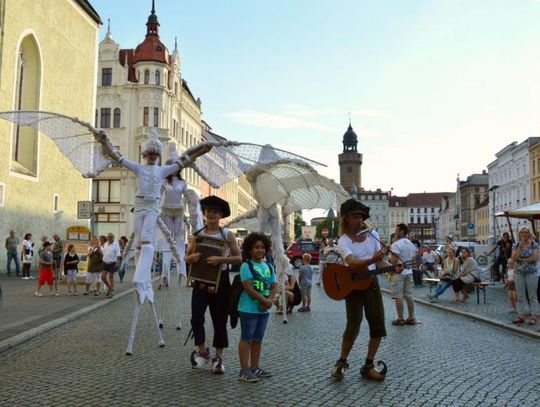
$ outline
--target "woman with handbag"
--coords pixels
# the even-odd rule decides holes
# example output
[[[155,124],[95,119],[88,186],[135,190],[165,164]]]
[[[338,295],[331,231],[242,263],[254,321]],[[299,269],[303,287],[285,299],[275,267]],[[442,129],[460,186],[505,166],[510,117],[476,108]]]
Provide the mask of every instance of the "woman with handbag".
[[[453,303],[457,304],[461,302],[466,302],[469,296],[465,289],[465,286],[479,280],[478,275],[480,269],[477,263],[471,254],[470,250],[467,248],[461,248],[461,254],[463,261],[462,268],[458,278],[453,281],[452,284],[456,297]],[[461,292],[463,297],[460,301],[459,292]]]
[[[443,267],[442,273],[440,277],[441,283],[437,287],[434,294],[429,295],[431,302],[437,302],[438,297],[444,293],[447,289],[453,285],[453,281],[459,276],[460,267],[460,263],[456,256],[456,249],[452,246],[447,246],[446,251],[446,256],[443,260],[442,268]],[[459,300],[458,294],[456,292],[456,300]]]
[[[519,242],[513,245],[511,260],[515,262],[514,277],[514,282],[517,293],[518,300],[517,304],[518,316],[513,322],[515,324],[524,324],[524,315],[530,314],[528,325],[535,325],[540,314],[540,309],[537,296],[537,289],[538,279],[536,275],[537,269],[536,265],[539,255],[539,246],[534,240],[530,230],[526,227],[522,227],[519,232]]]

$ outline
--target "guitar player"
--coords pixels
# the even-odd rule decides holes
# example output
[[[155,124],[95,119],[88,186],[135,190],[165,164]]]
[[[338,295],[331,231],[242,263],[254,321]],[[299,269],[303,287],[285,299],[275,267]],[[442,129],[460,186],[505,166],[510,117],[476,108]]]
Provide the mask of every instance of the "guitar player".
[[[392,295],[395,301],[397,314],[397,319],[392,321],[392,325],[398,326],[419,324],[419,322],[414,316],[414,301],[413,297],[414,283],[412,268],[405,267],[400,273],[393,273],[391,281]],[[391,251],[390,262],[393,264],[402,264],[406,262],[414,261],[417,251],[416,246],[407,238],[408,230],[408,226],[402,223],[396,226],[395,233],[396,239],[391,246]],[[405,298],[407,302],[408,318],[404,319],[404,310],[403,299]]]
[[[370,339],[368,345],[367,357],[364,364],[360,370],[360,374],[364,379],[379,381],[384,380],[386,373],[386,364],[380,362],[385,367],[381,372],[375,368],[374,360],[382,338],[386,336],[383,301],[376,275],[369,288],[363,291],[353,291],[345,298],[347,323],[343,337],[340,357],[332,370],[331,376],[338,380],[342,379],[348,367],[347,358],[359,333],[363,313],[365,313],[369,327]],[[350,268],[354,269],[383,267],[390,265],[384,261],[384,253],[381,248],[377,232],[373,231],[362,233],[366,227],[364,221],[369,218],[369,208],[356,199],[349,199],[341,205],[340,239],[337,244],[342,257]]]

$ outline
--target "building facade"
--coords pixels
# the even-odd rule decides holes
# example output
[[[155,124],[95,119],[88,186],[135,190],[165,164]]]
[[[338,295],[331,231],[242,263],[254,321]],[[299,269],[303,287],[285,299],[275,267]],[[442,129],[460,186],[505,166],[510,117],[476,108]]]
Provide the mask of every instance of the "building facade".
[[[95,106],[96,83],[97,45],[100,22],[100,17],[87,0],[60,0],[52,3],[45,0],[0,0],[0,29],[2,36],[0,43],[0,111],[21,110],[39,110],[57,112],[91,122]],[[33,129],[20,127],[2,120],[0,124],[0,192],[0,236],[7,236],[8,230],[13,228],[21,239],[25,233],[32,233],[36,242],[40,235],[65,234],[67,227],[73,225],[88,225],[88,221],[77,219],[77,202],[90,199],[90,181],[83,178],[51,140]],[[1,268],[5,267],[5,249],[0,254]]]
[[[411,193],[407,195],[408,221],[409,231],[415,234],[420,241],[434,243],[437,241],[436,226],[439,216],[440,204],[443,197],[448,196],[448,192],[425,193]]]
[[[441,200],[439,212],[436,221],[436,238],[438,242],[442,242],[445,236],[450,236],[454,239],[457,235],[457,232],[459,228],[457,225],[459,217],[457,213],[456,200],[456,193],[451,193],[446,196],[443,196]]]
[[[390,236],[392,237],[395,231],[397,225],[402,223],[407,224],[408,222],[408,218],[407,197],[402,197],[394,196],[390,195],[389,198],[388,228]]]
[[[195,97],[181,73],[181,63],[179,51],[176,41],[171,55],[159,36],[159,20],[153,7],[146,23],[146,35],[143,41],[132,49],[123,49],[113,39],[109,28],[103,40],[99,45],[97,104],[95,112],[95,121],[96,127],[104,128],[110,137],[113,144],[118,147],[121,153],[132,161],[141,162],[141,150],[152,127],[158,132],[160,140],[164,146],[163,162],[166,158],[166,146],[168,142],[176,142],[179,153],[203,140],[203,127],[201,117],[201,101]],[[130,210],[134,204],[136,177],[129,171],[119,166],[113,166],[102,173],[93,183],[93,195],[95,214],[95,231],[99,234],[110,232],[120,235],[129,235],[133,229],[133,216]],[[199,176],[190,168],[182,170],[182,176],[190,188],[200,192],[201,181]]]
[[[496,240],[499,235],[510,230],[510,226],[505,218],[501,218],[496,221],[494,219],[494,213],[501,212],[522,207],[531,203],[531,178],[529,169],[530,163],[529,150],[536,146],[540,138],[536,137],[531,137],[520,143],[513,142],[495,154],[496,159],[488,165],[488,182],[492,204],[490,204],[490,227],[491,235]],[[517,227],[528,222],[524,220],[517,219],[512,221],[512,226]],[[535,163],[535,174],[537,174],[537,169]]]
[[[343,137],[343,152],[338,157],[338,161],[340,169],[340,183],[347,192],[351,193],[351,189],[354,187],[358,190],[362,190],[361,177],[362,154],[357,151],[358,138],[350,123],[347,130]]]
[[[353,189],[352,197],[360,200],[364,204],[370,208],[370,215],[369,222],[377,231],[382,241],[389,242],[390,232],[388,228],[389,201],[390,193],[384,192],[380,189],[373,191],[361,190],[357,192]]]
[[[490,243],[489,236],[490,238],[489,221],[489,199],[485,198],[475,209],[475,236],[474,240],[480,244],[485,245]]]
[[[530,196],[531,194],[530,204],[536,203],[540,202],[540,143],[533,143],[529,148],[529,157],[530,179]]]
[[[458,195],[459,199],[458,206],[459,222],[459,229],[457,235],[457,240],[466,241],[473,240],[476,234],[475,215],[475,208],[479,206],[486,199],[488,199],[488,175],[485,170],[480,174],[473,174],[467,177],[465,181],[459,181]]]

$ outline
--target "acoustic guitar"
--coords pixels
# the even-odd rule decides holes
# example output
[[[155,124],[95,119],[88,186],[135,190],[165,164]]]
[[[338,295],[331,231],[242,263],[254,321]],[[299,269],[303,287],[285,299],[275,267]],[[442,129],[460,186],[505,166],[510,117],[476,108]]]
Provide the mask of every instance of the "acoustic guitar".
[[[414,267],[415,261],[410,261],[402,264],[378,268],[373,270],[363,269],[352,269],[349,267],[335,263],[327,264],[324,270],[322,277],[325,291],[328,296],[335,300],[342,300],[353,291],[363,291],[368,289],[371,285],[373,281],[372,277],[381,274],[390,272],[395,273],[399,273],[405,268],[409,268]]]

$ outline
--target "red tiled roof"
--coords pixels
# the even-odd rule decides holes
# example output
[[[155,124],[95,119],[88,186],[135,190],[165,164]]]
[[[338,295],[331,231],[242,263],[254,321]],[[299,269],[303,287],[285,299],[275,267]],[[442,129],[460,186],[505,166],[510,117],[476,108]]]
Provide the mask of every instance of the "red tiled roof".
[[[441,203],[442,198],[451,194],[448,192],[433,192],[431,193],[410,193],[406,198],[408,207],[439,207]]]
[[[407,205],[407,197],[390,196],[389,201],[389,206],[392,207],[406,207]],[[399,203],[399,205],[396,204]]]
[[[127,61],[129,69],[128,70],[128,81],[131,82],[138,82],[137,78],[136,77],[135,69],[133,66],[133,60],[134,50],[132,49],[121,49],[119,53],[119,61],[122,66],[125,66],[126,58],[126,54],[127,56]]]

